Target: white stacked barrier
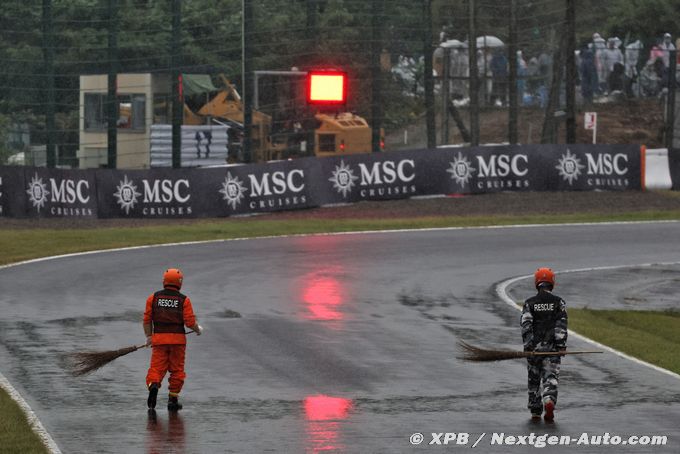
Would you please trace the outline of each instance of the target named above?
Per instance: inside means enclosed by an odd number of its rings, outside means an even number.
[[[671,189],[672,185],[668,154],[668,149],[661,148],[659,149],[647,149],[645,156],[645,185],[644,189],[649,190],[667,190]]]

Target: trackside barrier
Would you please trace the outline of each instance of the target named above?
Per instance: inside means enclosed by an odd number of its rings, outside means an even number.
[[[645,153],[645,169],[644,184],[645,189],[654,190],[666,190],[671,189],[673,185],[671,177],[669,162],[669,156],[668,149],[647,149]]]
[[[645,176],[652,187],[667,187],[669,176],[665,174],[663,153],[656,150],[645,151],[638,145],[509,145],[505,146],[400,151],[324,158],[308,158],[259,164],[213,168],[126,170],[70,170],[27,167],[0,167],[0,217],[80,217],[89,218],[136,217],[186,218],[191,217],[219,217],[315,207],[332,204],[408,198],[414,196],[446,194],[473,194],[506,191],[549,191],[642,190],[645,186]]]
[[[668,156],[669,166],[672,183],[672,190],[680,190],[680,149],[674,149],[676,148],[668,150]]]

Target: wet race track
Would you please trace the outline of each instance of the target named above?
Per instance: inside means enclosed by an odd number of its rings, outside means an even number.
[[[548,447],[547,452],[680,452],[680,380],[611,354],[571,357],[563,361],[556,423],[531,423],[526,406],[526,366],[519,360],[488,364],[469,364],[456,359],[458,338],[483,347],[521,348],[519,313],[496,296],[495,284],[510,277],[532,273],[537,266],[547,265],[559,270],[601,266],[680,261],[680,223],[658,224],[567,226],[453,230],[281,238],[150,248],[77,256],[22,265],[0,270],[2,325],[0,329],[0,369],[29,402],[63,452],[101,453],[324,452],[378,453],[443,451],[444,447],[428,446],[432,432],[468,432],[472,443],[485,432],[476,452],[536,452],[531,446],[491,446],[492,432],[510,435],[548,434],[576,436],[583,434],[668,435],[667,447]],[[185,271],[185,290],[206,332],[202,337],[189,337],[186,384],[181,397],[186,408],[172,419],[162,405],[155,422],[147,418],[145,379],[150,350],[136,351],[88,377],[73,378],[61,367],[60,353],[85,349],[111,349],[144,342],[141,319],[146,296],[159,287],[162,270],[177,265]],[[679,267],[665,266],[662,272],[619,271],[564,274],[554,292],[579,305],[610,307],[620,295],[636,294],[622,304],[678,309]],[[509,291],[518,300],[532,294],[531,283],[522,280]],[[675,292],[660,302],[653,292],[674,286]],[[422,445],[412,446],[408,438],[417,431],[426,435]],[[571,349],[593,349],[588,343],[571,339]]]

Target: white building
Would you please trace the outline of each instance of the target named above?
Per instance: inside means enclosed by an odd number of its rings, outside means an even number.
[[[117,144],[117,168],[142,169],[150,167],[150,148],[151,124],[168,124],[171,119],[171,110],[170,95],[171,91],[170,76],[165,74],[138,73],[140,74],[119,74],[117,78],[118,125]],[[107,123],[106,118],[107,104],[107,74],[80,76],[80,117],[78,158],[80,168],[95,168],[107,165]]]

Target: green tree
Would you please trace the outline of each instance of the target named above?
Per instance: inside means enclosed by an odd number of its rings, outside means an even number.
[[[677,19],[680,15],[680,0],[619,0],[610,5],[610,11],[607,23],[607,30],[611,35],[626,36],[629,32],[633,38],[649,41],[663,36],[667,31],[677,37],[678,27]]]

